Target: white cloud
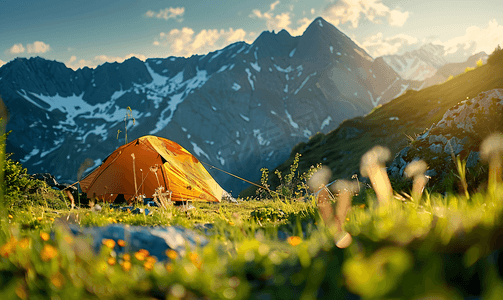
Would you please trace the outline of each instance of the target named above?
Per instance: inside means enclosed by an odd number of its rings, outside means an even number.
[[[403,34],[399,34],[394,36],[383,38],[382,32],[380,32],[366,39],[365,39],[363,43],[359,44],[362,48],[366,50],[371,56],[376,57],[385,55],[400,54],[404,52],[412,50],[418,47],[418,39],[414,37],[407,35]]]
[[[472,26],[467,28],[464,35],[450,39],[442,44],[444,45],[447,54],[449,54],[464,50],[466,52],[470,55],[483,51],[488,54],[492,53],[498,44],[502,45],[503,37],[503,26],[499,25],[497,21],[493,19],[494,20],[489,21],[486,28],[480,28],[476,26]]]
[[[50,50],[50,45],[43,43],[45,42],[38,41],[36,41],[32,44],[27,44],[27,52],[30,53],[44,53]]]
[[[313,9],[312,7],[310,12],[312,12],[310,13],[314,15],[315,11],[314,7]]]
[[[26,48],[25,50],[25,48],[22,43],[14,44],[11,48],[7,49],[6,53],[15,54],[23,53],[27,50],[28,53],[44,53],[50,50],[51,50],[50,45],[47,44],[41,41],[36,41],[31,44],[27,44]]]
[[[167,20],[172,18],[180,21],[184,20],[180,17],[182,17],[185,11],[185,7],[180,7],[172,8],[174,7],[170,7],[168,8],[162,9],[158,12],[157,13],[151,10],[148,10],[145,14],[145,16],[150,17],[150,18],[155,17],[159,19],[163,19]]]
[[[24,46],[21,43],[13,45],[10,49],[9,47],[8,52],[11,54],[16,54],[23,53],[25,50]]]
[[[0,67],[4,65],[5,64],[7,63],[5,62],[4,61],[0,59]]]
[[[186,27],[180,29],[172,29],[169,33],[161,32],[159,36],[159,40],[154,41],[153,45],[166,47],[170,47],[171,55],[187,56],[186,57],[196,54],[205,54],[222,48],[226,46],[230,43],[243,40],[249,43],[253,42],[245,38],[247,34],[242,28],[235,30],[229,27],[229,30],[219,29],[203,29],[196,34],[193,29]]]
[[[398,9],[391,10],[388,6],[384,5],[380,0],[342,0],[327,6],[323,12],[323,17],[334,25],[336,26],[340,24],[351,23],[352,27],[357,28],[362,15],[368,20],[374,23],[378,24],[382,23],[382,18],[386,17],[390,26],[403,26],[409,15],[409,12],[402,12]]]
[[[121,63],[126,60],[132,57],[136,57],[142,61],[144,61],[148,58],[144,55],[131,53],[122,57],[102,55],[96,55],[93,59],[87,60],[82,59],[78,60],[76,56],[72,55],[70,59],[64,63],[66,66],[75,70],[84,67],[95,68],[100,65],[106,62],[117,62]]]
[[[391,12],[390,10],[388,17],[388,21],[391,26],[400,27],[404,25],[409,16],[409,12],[405,12],[403,13],[400,11],[396,10],[392,10]]]
[[[279,0],[270,5],[270,9],[266,12],[262,12],[257,9],[252,10],[252,12],[248,17],[254,18],[258,18],[266,21],[266,25],[268,30],[274,30],[279,31],[283,29],[287,30],[292,36],[302,35],[305,30],[313,20],[304,17],[296,22],[297,24],[296,28],[292,28],[291,25],[292,24],[291,17],[294,15],[290,12],[284,12],[277,14],[273,13],[274,10],[279,3]],[[310,13],[314,13],[314,9],[312,9]],[[290,10],[293,8],[289,6]]]

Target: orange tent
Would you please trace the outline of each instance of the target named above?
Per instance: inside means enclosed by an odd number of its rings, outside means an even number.
[[[151,197],[159,186],[164,188],[163,192],[171,192],[171,201],[210,201],[219,202],[222,198],[224,191],[197,159],[179,144],[164,138],[152,136],[143,136],[117,149],[104,160],[101,165],[80,181],[81,188],[89,197],[96,196],[100,199],[112,201],[120,194],[124,195],[125,199],[129,200],[136,196],[143,195],[147,198]]]

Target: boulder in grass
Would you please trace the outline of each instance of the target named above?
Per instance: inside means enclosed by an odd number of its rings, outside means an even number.
[[[61,190],[69,188],[72,192],[74,192],[78,191],[76,187],[72,185],[59,183],[53,175],[49,173],[37,173],[30,175],[30,178],[42,181],[52,188]]]
[[[410,145],[398,153],[388,169],[390,177],[403,178],[403,171],[406,165],[415,160],[421,159],[427,162],[429,169],[426,174],[432,176],[430,185],[444,181],[451,173],[458,174],[456,168],[453,157],[459,156],[461,160],[466,160],[468,168],[475,168],[480,165],[479,154],[479,147],[484,138],[493,132],[499,131],[503,133],[503,89],[495,89],[481,93],[472,99],[466,99],[449,109],[438,123],[432,126],[413,140]]]
[[[208,239],[204,236],[197,233],[193,230],[178,226],[156,227],[132,226],[120,224],[116,224],[103,227],[81,227],[71,224],[68,229],[75,235],[87,235],[92,237],[93,241],[93,248],[98,253],[103,245],[102,241],[108,239],[113,239],[116,243],[114,250],[118,253],[127,253],[136,252],[142,249],[148,250],[150,255],[154,256],[159,260],[169,260],[165,252],[169,249],[175,250],[180,256],[185,256],[187,249],[194,250],[199,246],[203,247],[209,243]],[[124,240],[126,243],[125,248],[118,245],[118,240]]]

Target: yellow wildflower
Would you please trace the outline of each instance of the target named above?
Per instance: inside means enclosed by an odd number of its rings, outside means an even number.
[[[131,254],[125,254],[124,253],[123,258],[125,261],[130,261],[131,256],[129,255]]]
[[[73,242],[73,238],[71,236],[67,235],[64,237],[65,242],[68,244],[72,244]]]
[[[58,273],[51,276],[51,283],[58,289],[62,287],[64,283],[64,278],[62,274],[60,273]]]
[[[178,257],[178,253],[175,251],[171,249],[167,249],[169,250],[166,250],[166,253],[167,257],[173,260],[177,258]]]
[[[173,268],[171,263],[168,263],[166,266],[167,271],[170,273],[173,271]]]
[[[199,269],[200,269],[202,265],[202,261],[200,260],[198,255],[197,254],[197,253],[192,252],[190,253],[189,254],[189,258],[195,266]]]
[[[45,232],[41,232],[40,234],[40,238],[41,236],[42,240],[47,241],[50,239],[50,235],[49,234]]]
[[[141,249],[137,252],[140,252],[144,254],[145,256],[149,256],[150,254],[148,250],[144,249]]]
[[[0,255],[4,257],[8,257],[10,253],[14,252],[17,243],[17,239],[13,237],[11,237],[11,239],[5,244],[0,247]]]
[[[122,263],[122,267],[124,271],[128,271],[130,270],[132,265],[131,266],[131,262],[127,261],[124,261],[123,265]]]
[[[57,249],[51,245],[47,244],[45,244],[40,254],[43,261],[48,261],[56,257],[58,253],[57,254]]]
[[[119,239],[117,243],[120,247],[125,247],[126,246],[126,242],[124,240],[120,239]]]
[[[13,217],[10,213],[8,216],[9,219],[13,219]]]
[[[297,236],[291,236],[287,238],[287,241],[290,245],[295,246],[299,245],[301,242],[301,238]]]
[[[115,246],[115,241],[111,239],[103,239],[102,242],[105,246],[111,249],[113,249]]]
[[[37,219],[39,222],[43,220],[43,218],[41,217],[37,217]]]
[[[190,253],[189,254],[189,259],[193,262],[197,261],[199,257],[198,257],[197,253],[192,252]]]
[[[154,265],[155,264],[149,261],[146,261],[144,264],[144,266],[145,270],[149,271],[153,269]]]
[[[18,242],[18,244],[22,249],[27,249],[29,247],[30,243],[29,239],[27,238],[25,238],[21,240]]]
[[[111,266],[115,265],[116,261],[117,260],[113,257],[109,257],[107,261],[110,266],[111,264]]]
[[[141,252],[139,251],[134,254],[134,255],[137,260],[141,261],[145,260],[146,256],[144,252]]]

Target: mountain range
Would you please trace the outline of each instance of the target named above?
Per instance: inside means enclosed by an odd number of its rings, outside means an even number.
[[[475,67],[478,60],[481,59],[484,64],[487,60],[488,55],[484,52],[480,52],[460,61],[459,53],[447,53],[444,46],[427,43],[415,50],[406,52],[400,55],[389,55],[381,56],[384,60],[401,78],[409,80],[426,81],[427,84],[421,88],[445,81],[451,75],[456,75],[464,71],[466,67]]]
[[[121,63],[106,63],[94,69],[85,68],[74,71],[60,62],[39,58],[16,58],[0,68],[0,93],[11,116],[6,130],[11,130],[7,140],[7,151],[13,153],[12,158],[21,161],[30,173],[51,172],[61,181],[71,183],[77,180],[77,170],[88,157],[94,162],[87,172],[98,166],[107,155],[127,141],[148,134],[162,136],[180,144],[205,163],[250,180],[259,179],[261,167],[273,168],[287,159],[293,146],[319,132],[329,133],[345,120],[366,114],[377,106],[405,93],[406,89],[420,89],[425,82],[403,79],[382,57],[374,59],[343,33],[322,18],[316,18],[301,36],[293,37],[285,30],[276,33],[265,31],[251,44],[238,42],[211,53],[189,57],[150,58],[143,62],[134,57]],[[237,193],[248,184],[209,167],[209,171],[226,190]]]

